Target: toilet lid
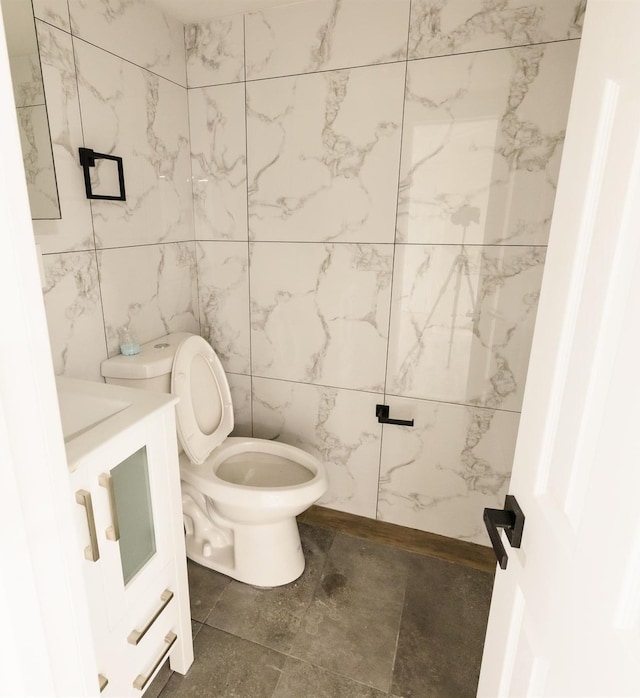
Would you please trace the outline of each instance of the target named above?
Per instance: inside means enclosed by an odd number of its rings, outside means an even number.
[[[192,463],[199,464],[203,463],[214,449],[221,444],[233,429],[234,423],[230,389],[222,364],[209,344],[202,338],[196,335],[191,335],[182,341],[176,351],[172,372],[172,393],[178,396],[180,400],[176,407],[176,417],[178,437],[183,448]]]

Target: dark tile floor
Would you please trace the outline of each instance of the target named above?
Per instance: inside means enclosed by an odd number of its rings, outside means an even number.
[[[186,676],[171,672],[166,664],[146,694],[149,698],[185,696],[232,698],[441,698],[475,696],[493,580],[493,574],[380,544],[319,527],[299,523],[307,564],[301,579],[277,589],[260,589],[245,585],[189,561],[189,573],[195,660]]]

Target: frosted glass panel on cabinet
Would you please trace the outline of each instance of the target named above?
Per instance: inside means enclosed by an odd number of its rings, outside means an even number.
[[[120,534],[120,553],[125,586],[140,571],[156,552],[156,545],[149,482],[146,449],[143,447],[114,468],[111,473]]]

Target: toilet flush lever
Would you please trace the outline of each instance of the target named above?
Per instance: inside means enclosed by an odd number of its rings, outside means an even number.
[[[389,406],[382,404],[377,404],[376,407],[376,413],[375,413],[379,423],[388,424],[400,425],[405,426],[414,426],[414,420],[403,420],[393,419],[389,418]]]

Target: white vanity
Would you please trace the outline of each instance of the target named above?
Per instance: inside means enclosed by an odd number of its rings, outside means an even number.
[[[185,673],[193,661],[193,654],[174,411],[176,400],[173,396],[61,377],[56,380],[70,477],[70,492],[76,512],[79,553],[82,558],[98,673],[95,695],[124,697],[142,695],[167,657],[173,670]]]

